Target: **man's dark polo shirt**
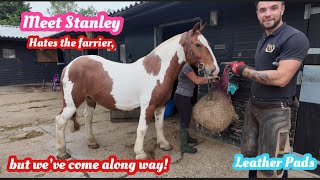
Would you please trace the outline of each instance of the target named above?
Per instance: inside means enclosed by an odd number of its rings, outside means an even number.
[[[255,55],[255,70],[261,71],[266,70],[276,70],[277,68],[275,61],[279,61],[291,59],[296,60],[303,62],[309,48],[309,41],[305,34],[298,30],[284,23],[272,34],[268,36],[264,33],[263,36],[258,43]],[[288,84],[284,87],[278,87],[274,86],[266,85],[253,81],[252,85],[251,90],[252,95],[256,97],[261,99],[272,100],[276,100],[289,98],[295,95],[296,88],[296,84],[298,71],[297,72]]]

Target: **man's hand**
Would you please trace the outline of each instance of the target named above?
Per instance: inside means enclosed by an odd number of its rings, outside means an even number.
[[[244,75],[242,74],[244,69],[247,67],[243,61],[240,62],[236,61],[235,61],[233,62],[228,63],[229,67],[230,65],[232,69],[232,71],[235,75],[242,76]]]

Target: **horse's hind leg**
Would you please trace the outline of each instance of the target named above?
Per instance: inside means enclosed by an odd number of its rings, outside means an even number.
[[[69,81],[67,81],[61,85],[62,89],[63,95],[64,106],[61,113],[57,116],[56,117],[56,147],[58,151],[57,158],[60,159],[66,159],[72,156],[67,152],[65,138],[65,128],[68,121],[71,117],[74,123],[74,130],[79,130],[79,125],[76,120],[76,111],[78,107],[82,104],[85,99],[85,93],[83,92],[83,88],[77,84],[76,83],[72,85]]]
[[[96,102],[91,98],[90,97],[86,97],[86,106],[84,111],[85,121],[85,126],[87,142],[88,142],[88,147],[92,149],[96,149],[99,148],[99,144],[96,141],[93,134],[92,128],[92,124],[93,112],[96,106]]]
[[[166,139],[165,139],[163,130],[163,126],[164,114],[165,109],[164,107],[161,107],[157,108],[154,114],[155,116],[155,124],[157,136],[157,144],[159,144],[161,149],[167,151],[171,150],[172,148],[172,147]]]
[[[76,115],[76,107],[74,106],[67,106],[63,108],[62,113],[57,116],[56,117],[56,147],[58,151],[57,158],[60,159],[67,159],[71,157],[69,153],[68,153],[66,149],[65,134],[65,128],[67,123],[69,119]]]

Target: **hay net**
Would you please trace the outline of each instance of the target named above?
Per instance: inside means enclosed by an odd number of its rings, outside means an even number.
[[[225,66],[224,70],[220,80],[218,82],[214,83],[215,87],[211,90],[196,103],[193,109],[192,117],[194,121],[212,132],[219,133],[227,129],[228,127],[233,121],[238,120],[238,117],[236,113],[232,104],[231,95],[227,92],[228,88],[230,73],[229,75],[230,70],[229,66]]]

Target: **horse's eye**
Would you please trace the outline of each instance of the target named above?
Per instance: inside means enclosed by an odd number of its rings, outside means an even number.
[[[197,43],[196,46],[196,47],[200,48],[201,46],[202,45]]]

